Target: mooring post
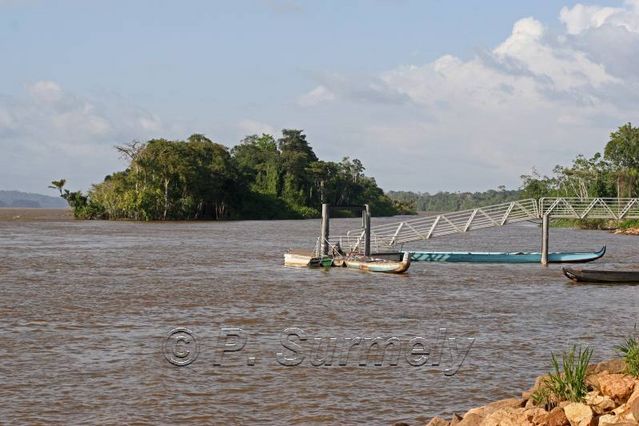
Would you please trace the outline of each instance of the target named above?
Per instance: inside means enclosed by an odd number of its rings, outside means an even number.
[[[321,254],[328,255],[329,251],[329,245],[328,241],[329,237],[329,225],[330,207],[328,203],[323,203],[322,206],[321,234],[320,240]]]
[[[370,233],[371,223],[371,219],[370,208],[368,204],[365,204],[362,213],[363,217],[364,229],[364,256],[371,256],[371,237]]]
[[[548,264],[549,236],[549,215],[545,213],[542,217],[542,236],[541,259],[541,264],[545,266],[549,265]]]

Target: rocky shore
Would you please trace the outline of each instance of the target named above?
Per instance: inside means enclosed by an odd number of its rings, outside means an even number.
[[[546,375],[537,378],[533,387],[527,391],[523,392],[520,398],[505,399],[472,409],[462,415],[454,415],[450,421],[436,416],[426,426],[515,426],[522,425],[539,426],[543,425],[554,426],[616,426],[639,425],[639,379],[625,374],[625,363],[623,359],[615,359],[588,366],[586,381],[589,390],[583,402],[574,402],[562,401],[554,408],[535,405],[532,397],[535,392],[544,382]]]
[[[616,234],[629,235],[639,235],[639,228],[629,228],[623,229],[619,228],[621,229],[617,229],[613,232]]]

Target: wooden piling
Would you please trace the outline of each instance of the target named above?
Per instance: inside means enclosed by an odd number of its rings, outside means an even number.
[[[541,264],[547,267],[548,263],[549,239],[549,217],[546,213],[542,217],[542,236],[541,259]]]
[[[371,216],[369,204],[365,204],[364,207],[366,207],[362,211],[364,226],[364,256],[371,256]]]
[[[320,239],[321,254],[328,255],[329,251],[329,246],[328,242],[329,236],[329,224],[330,208],[329,204],[325,203],[322,206],[321,234]]]

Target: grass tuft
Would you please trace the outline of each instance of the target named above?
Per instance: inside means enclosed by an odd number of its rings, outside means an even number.
[[[571,350],[562,353],[561,358],[561,362],[555,354],[551,354],[551,362],[553,371],[550,372],[540,387],[535,391],[531,397],[535,405],[550,408],[555,407],[560,401],[582,402],[588,391],[586,380],[586,373],[593,351],[590,347],[583,349],[574,345]]]
[[[633,335],[627,337],[623,344],[615,346],[615,348],[619,354],[623,357],[626,365],[625,370],[626,373],[634,377],[639,377],[639,342],[635,336],[637,327],[635,323]]]

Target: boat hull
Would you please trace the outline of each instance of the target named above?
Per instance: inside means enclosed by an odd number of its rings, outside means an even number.
[[[407,271],[411,263],[411,257],[410,253],[404,253],[401,261],[394,261],[382,259],[370,258],[346,258],[343,262],[346,267],[370,272],[391,273],[399,274]]]
[[[411,261],[436,262],[457,262],[480,263],[541,263],[541,253],[537,252],[418,252],[412,252]],[[602,249],[596,252],[554,252],[548,254],[548,263],[583,263],[593,261],[602,257],[606,251],[605,245]]]
[[[625,271],[603,270],[586,270],[570,268],[561,268],[564,275],[573,281],[578,282],[605,283],[639,283],[639,271]]]
[[[332,259],[327,256],[321,257],[317,257],[310,255],[294,253],[284,253],[284,262],[285,266],[300,267],[330,267],[332,263]]]

